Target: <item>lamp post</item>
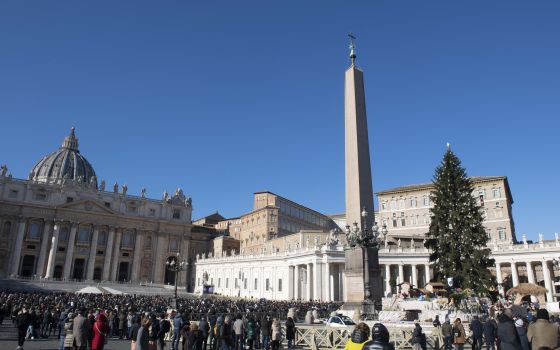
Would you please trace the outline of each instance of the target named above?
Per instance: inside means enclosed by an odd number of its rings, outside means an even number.
[[[363,254],[364,278],[364,298],[366,302],[371,302],[371,296],[369,268],[369,254],[368,249],[371,248],[378,250],[385,239],[388,232],[385,224],[380,228],[375,222],[370,231],[367,226],[367,221],[368,213],[365,206],[361,212],[362,225],[361,229],[355,221],[351,228],[350,225],[346,225],[345,234],[346,232],[348,244],[352,247],[358,246],[362,248]]]
[[[177,290],[178,280],[177,276],[178,272],[186,270],[187,266],[187,263],[183,260],[179,261],[180,254],[178,251],[176,254],[176,259],[168,260],[166,262],[167,269],[174,272],[174,289],[175,303],[177,299]]]

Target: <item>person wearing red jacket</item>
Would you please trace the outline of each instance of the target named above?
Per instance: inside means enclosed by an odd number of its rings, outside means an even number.
[[[93,326],[93,331],[92,350],[103,350],[108,333],[109,329],[107,318],[104,313],[100,313],[97,318]]]

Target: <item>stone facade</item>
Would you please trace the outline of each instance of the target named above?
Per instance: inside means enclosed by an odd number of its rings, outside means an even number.
[[[193,259],[196,253],[209,251],[211,234],[192,232],[192,203],[179,188],[173,195],[165,194],[161,200],[147,198],[145,189],[140,196],[128,195],[126,185],[119,187],[116,183],[110,191],[106,191],[104,180],[99,186],[92,167],[79,152],[76,138],[73,129],[60,149],[50,154],[37,163],[26,180],[13,178],[4,166],[0,174],[0,276],[86,280],[148,282],[174,284],[174,274],[166,269],[166,260],[180,258],[190,263],[190,268],[179,276],[179,284],[184,285],[194,285]]]

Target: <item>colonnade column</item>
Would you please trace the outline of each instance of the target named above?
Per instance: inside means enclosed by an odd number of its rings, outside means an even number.
[[[551,281],[550,272],[547,260],[543,260],[542,264],[543,274],[543,278],[545,283],[545,287],[547,290],[546,296],[547,302],[553,302],[553,293],[552,289],[553,287]]]
[[[294,271],[296,267],[292,265],[293,266],[289,266],[288,276],[288,280],[285,286],[282,287],[287,288],[288,294],[288,300],[290,300],[294,299],[294,286],[295,288],[294,277],[295,273]]]
[[[16,239],[12,251],[13,252],[11,266],[11,273],[13,276],[17,276],[19,271],[19,266],[21,255],[23,239],[25,234],[26,220],[25,218],[20,218],[18,223],[18,227]]]
[[[418,285],[417,266],[415,265],[411,265],[412,277],[412,282],[411,284],[416,288],[420,287]]]
[[[330,269],[330,265],[327,261],[325,264],[325,275],[323,279],[322,277],[322,282],[324,286],[324,292],[323,301],[331,301],[331,297],[330,292],[331,288]]]
[[[57,250],[60,228],[60,223],[58,222],[56,223],[55,224],[53,234],[51,246],[49,254],[45,278],[51,278],[53,277]]]
[[[114,242],[113,247],[112,266],[111,270],[110,279],[111,281],[115,281],[117,278],[117,272],[119,256],[122,231],[121,229],[117,229],[117,233],[116,238]]]
[[[44,225],[42,232],[42,236],[38,260],[36,274],[40,276],[45,276],[45,260],[46,260],[48,244],[50,239],[49,239],[51,228],[52,223],[47,220]]]
[[[102,280],[109,280],[110,276],[110,269],[112,258],[114,239],[115,232],[115,228],[111,227],[110,226],[109,231],[108,240],[106,245],[106,249],[103,269],[102,276]]]
[[[312,266],[314,266],[310,263],[307,264],[306,287],[306,299],[308,300],[312,300],[312,291],[311,287],[312,279],[311,280]]]
[[[131,280],[133,281],[137,281],[140,270],[140,258],[143,251],[142,249],[144,233],[137,232],[135,239],[135,248],[134,248],[132,265]],[[177,272],[177,278],[179,279],[182,272]],[[178,279],[177,283],[179,286],[180,281]]]
[[[320,300],[321,298],[321,265],[319,262],[315,261],[313,263],[313,299],[316,300]]]
[[[401,262],[398,266],[398,282],[397,284],[403,283],[404,281],[404,266]]]
[[[496,278],[498,286],[498,292],[503,295],[503,285],[502,287],[503,279],[501,269],[501,263],[497,262],[496,263]]]
[[[66,253],[64,269],[64,273],[63,275],[65,279],[69,279],[71,274],[71,269],[75,244],[76,234],[79,224],[80,223],[73,223],[71,227],[69,241],[68,239],[68,244]]]
[[[93,236],[90,246],[90,250],[87,268],[86,280],[93,280],[94,270],[97,252],[97,244],[99,232],[99,227],[95,225],[94,229]]]
[[[517,285],[519,284],[519,280],[517,268],[516,263],[512,261],[510,267],[511,265],[512,283],[513,284],[512,287],[518,286]]]
[[[391,273],[390,269],[391,265],[387,264],[385,264],[385,295],[388,295],[391,291],[391,286],[390,281],[391,277]]]
[[[532,262],[528,261],[527,263],[526,261],[526,266],[527,272],[528,282],[534,284],[535,284],[535,277],[532,266]]]
[[[425,270],[425,283],[428,284],[430,282],[431,278],[430,270],[430,266],[429,264],[425,264],[424,266]]]
[[[330,297],[329,301],[334,301],[335,299],[335,285],[334,276],[335,276],[332,271],[331,272],[328,278],[329,278],[330,290]],[[338,277],[338,272],[339,270],[337,265],[333,265],[331,266],[336,267],[337,274],[336,274]]]
[[[300,286],[299,282],[300,278],[299,271],[299,265],[295,265],[294,270],[294,299],[300,299],[300,295],[299,290],[300,292]]]

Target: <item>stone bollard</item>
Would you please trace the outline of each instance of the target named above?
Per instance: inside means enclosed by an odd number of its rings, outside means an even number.
[[[361,318],[361,312],[359,308],[356,308],[354,311],[352,318],[352,319],[357,325],[360,322]]]
[[[297,320],[295,308],[289,308],[287,315],[287,317],[291,317],[294,322],[297,322]]]
[[[313,318],[313,320],[318,320],[319,318],[318,312],[315,308],[312,312]]]

